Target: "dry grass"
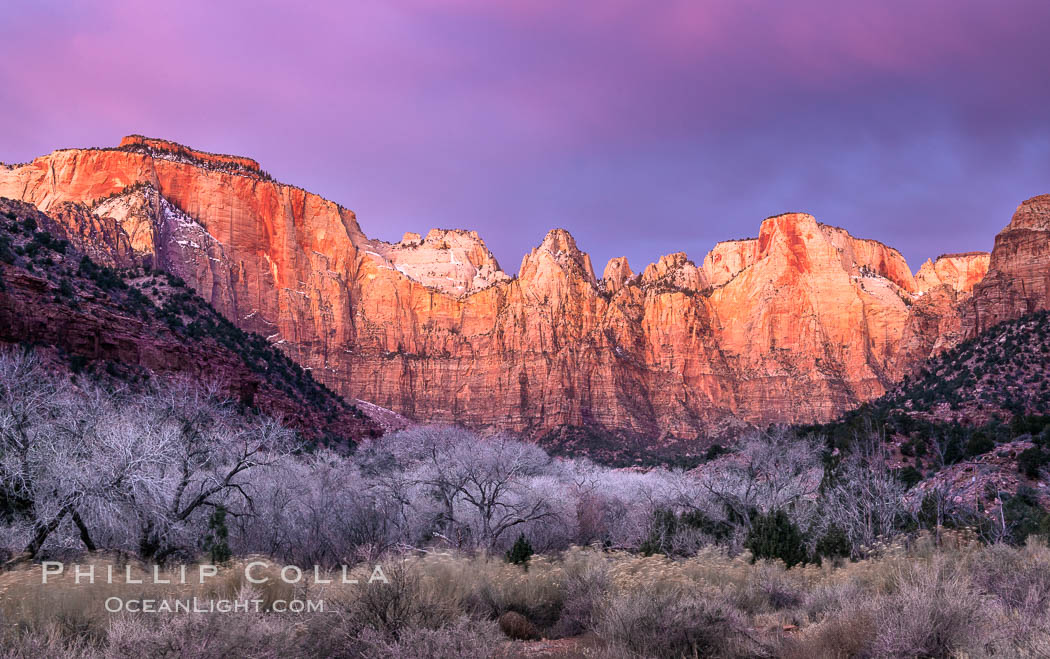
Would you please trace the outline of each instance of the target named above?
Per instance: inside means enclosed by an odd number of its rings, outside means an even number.
[[[854,563],[793,568],[708,550],[683,561],[577,548],[554,557],[536,556],[526,570],[490,556],[437,555],[390,557],[382,562],[389,584],[266,585],[257,590],[243,579],[244,559],[225,568],[209,583],[180,586],[112,584],[76,585],[68,574],[44,587],[38,565],[0,575],[0,613],[3,623],[3,657],[73,656],[288,657],[506,656],[520,646],[501,635],[496,620],[508,612],[522,615],[546,638],[596,633],[601,642],[587,645],[591,657],[937,657],[1050,656],[1050,549],[1034,542],[1025,547],[983,546],[961,533],[878,548],[871,558]],[[326,600],[325,613],[238,613],[185,615],[108,615],[101,604],[108,597],[261,598],[266,604],[295,597]],[[92,560],[100,573],[115,560],[101,557]],[[354,575],[366,581],[372,567],[359,566]],[[144,566],[132,564],[133,575],[144,575]],[[265,570],[276,578],[277,566]]]

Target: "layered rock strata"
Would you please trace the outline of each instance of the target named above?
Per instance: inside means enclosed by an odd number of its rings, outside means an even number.
[[[1025,200],[1017,209],[1008,226],[996,236],[986,275],[973,286],[973,295],[963,314],[964,330],[967,336],[973,336],[1001,322],[1013,319],[1025,314],[1050,308],[1050,195],[1042,195]]]
[[[259,332],[346,398],[367,400],[414,419],[458,422],[485,429],[506,429],[538,436],[566,427],[663,439],[712,437],[739,424],[823,420],[884,392],[896,379],[963,333],[958,310],[979,276],[978,258],[932,266],[916,280],[899,252],[875,241],[859,239],[798,212],[762,221],[757,238],[718,243],[697,267],[684,253],[667,255],[635,274],[623,258],[611,260],[597,280],[589,257],[565,230],[554,229],[523,258],[517,277],[506,274],[475,232],[436,230],[388,244],[365,237],[352,212],[328,200],[270,179],[250,160],[204,153],[158,140],[133,138],[118,149],[60,150],[22,166],[0,168],[0,195],[26,200],[45,210],[65,205],[84,216],[73,224],[116,226],[115,238],[96,228],[81,232],[87,248],[113,253],[113,259],[146,259],[181,276],[242,329]]]

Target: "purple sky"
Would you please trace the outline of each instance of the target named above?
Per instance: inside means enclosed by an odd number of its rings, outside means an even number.
[[[114,145],[128,132],[168,138],[205,150],[252,156],[280,180],[299,185],[353,208],[368,235],[397,240],[404,231],[458,227],[478,230],[508,271],[516,272],[522,255],[556,225],[569,229],[600,270],[611,256],[627,255],[635,271],[664,253],[685,250],[697,263],[717,240],[756,235],[763,217],[794,209],[902,249],[912,268],[942,252],[988,249],[1020,200],[1050,191],[1050,7],[1046,0],[727,1],[673,0],[363,0],[355,2],[83,2],[19,0],[6,5],[0,23],[0,160],[20,162],[62,147]]]

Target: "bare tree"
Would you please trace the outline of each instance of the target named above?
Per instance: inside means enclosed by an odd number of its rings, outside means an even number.
[[[80,376],[73,382],[47,370],[34,355],[0,351],[0,513],[9,545],[21,542],[22,556],[35,557],[48,541],[68,545],[75,541],[92,551],[100,545],[129,548],[133,544],[145,559],[162,560],[178,549],[192,549],[196,541],[193,532],[200,511],[222,505],[230,508],[232,516],[250,514],[254,509],[248,472],[265,467],[295,447],[291,434],[273,419],[239,414],[232,404],[216,397],[217,388],[181,381],[163,383],[148,391],[132,391],[111,383],[107,386]]]
[[[750,529],[753,513],[785,510],[798,516],[811,514],[823,473],[819,446],[812,440],[798,437],[787,428],[779,427],[744,438],[736,452],[719,460],[701,472],[697,486],[715,499],[730,517]],[[805,520],[800,520],[803,527],[807,525]]]
[[[435,533],[457,546],[469,545],[491,547],[511,528],[551,516],[552,512],[545,498],[527,488],[528,479],[541,474],[550,464],[550,457],[536,446],[505,437],[483,438],[463,429],[451,427],[425,427],[402,432],[381,441],[382,445],[402,471],[400,475],[382,477],[380,485],[405,502],[412,488],[417,488],[438,505],[434,521]]]
[[[134,457],[119,464],[109,464],[106,470],[95,469],[115,439],[112,396],[84,381],[78,391],[68,381],[49,374],[34,354],[7,351],[0,353],[0,495],[3,501],[3,516],[10,526],[8,532],[23,537],[22,557],[34,557],[60,525],[72,520],[85,547],[90,550],[97,548],[82,517],[82,509],[111,488],[129,469]]]
[[[501,436],[480,443],[474,450],[459,452],[460,463],[452,468],[464,476],[463,484],[459,496],[464,506],[473,509],[475,535],[480,546],[492,547],[513,527],[550,517],[554,514],[545,496],[527,487],[528,479],[539,475],[550,462],[549,456],[536,446]]]
[[[232,517],[255,514],[255,505],[250,479],[250,473],[278,464],[281,457],[299,448],[294,435],[272,417],[239,415],[233,403],[218,396],[219,386],[201,386],[186,380],[174,380],[158,388],[144,403],[152,413],[145,418],[152,434],[165,438],[153,447],[163,459],[155,461],[155,467],[120,493],[129,503],[140,521],[138,551],[143,558],[162,561],[174,552],[188,548],[179,533],[197,512],[223,505]]]
[[[870,546],[880,537],[890,534],[906,509],[905,486],[889,471],[885,446],[880,436],[873,434],[860,437],[855,442],[856,449],[842,460],[831,475],[823,494],[821,526],[825,528],[835,525],[845,533],[851,544],[853,553],[857,553],[861,547]]]

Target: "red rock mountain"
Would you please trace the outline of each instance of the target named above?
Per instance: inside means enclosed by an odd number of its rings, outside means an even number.
[[[986,276],[975,285],[973,298],[964,310],[964,326],[968,335],[974,335],[1004,321],[1016,318],[1026,313],[1050,309],[1050,195],[1042,195],[1024,201],[1017,209],[1009,225],[996,237]]]
[[[24,165],[0,167],[0,195],[28,201],[64,221],[91,251],[110,254],[113,261],[146,258],[182,277],[239,327],[262,334],[335,390],[426,421],[456,421],[486,429],[503,428],[539,436],[568,426],[632,436],[679,438],[711,437],[745,423],[824,420],[877,395],[935,351],[975,328],[1047,300],[1047,198],[1031,199],[997,241],[994,255],[945,255],[913,275],[899,252],[875,241],[859,239],[798,212],[763,220],[757,238],[719,243],[698,266],[683,253],[667,255],[635,274],[625,259],[612,259],[598,280],[589,258],[565,230],[554,229],[523,258],[517,277],[506,274],[475,232],[436,230],[391,244],[365,237],[352,211],[301,189],[274,181],[251,159],[203,153],[169,142],[132,136],[116,148],[60,150]],[[980,319],[964,322],[963,306]]]
[[[971,252],[959,254],[948,254],[940,256],[935,261],[927,260],[916,274],[915,279],[918,290],[925,292],[938,286],[947,285],[957,291],[964,292],[972,291],[975,285],[983,279],[987,273],[990,259],[990,254],[983,252]]]
[[[398,421],[385,411],[368,404],[352,405],[323,386],[260,338],[240,331],[174,278],[154,270],[133,269],[113,270],[105,265],[125,265],[96,252],[91,262],[69,244],[83,241],[67,229],[70,214],[60,223],[28,204],[0,198],[0,345],[20,344],[30,346],[53,368],[70,374],[85,369],[120,386],[133,386],[153,375],[182,376],[197,381],[216,381],[227,397],[279,418],[309,441],[339,445],[378,435]],[[89,216],[75,215],[78,227],[93,226]]]

